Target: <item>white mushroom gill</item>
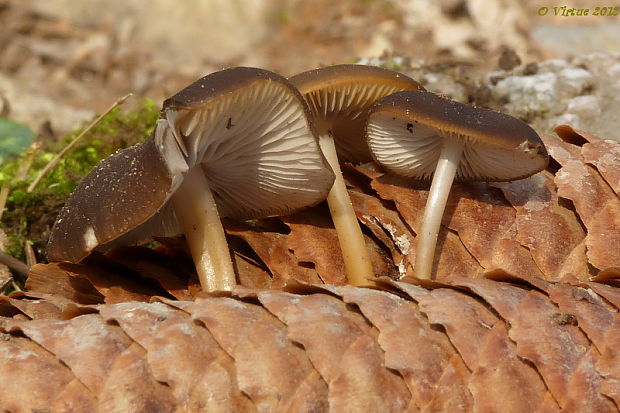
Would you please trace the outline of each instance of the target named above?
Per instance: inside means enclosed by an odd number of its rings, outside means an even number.
[[[309,204],[316,198],[315,189],[317,181],[325,180],[324,166],[318,147],[307,144],[312,137],[302,104],[290,92],[283,96],[283,86],[275,82],[258,82],[247,91],[233,93],[227,100],[219,100],[200,108],[194,109],[184,117],[180,130],[186,140],[191,164],[201,164],[209,182],[221,215],[242,219],[268,215],[283,214]]]
[[[465,180],[486,180],[491,181],[495,180],[499,181],[512,180],[516,179],[520,176],[524,176],[523,170],[539,170],[543,168],[543,162],[538,154],[528,156],[526,151],[520,151],[516,148],[512,150],[506,149],[493,148],[486,146],[471,147],[467,146],[464,151],[460,169],[457,173],[458,179]]]
[[[484,180],[488,181],[514,179],[527,170],[541,169],[543,163],[537,151],[528,148],[499,148],[456,134],[441,132],[434,128],[405,119],[397,118],[390,113],[374,113],[372,121],[367,126],[368,142],[376,161],[400,175],[417,179],[432,179],[439,157],[440,149],[444,143],[459,140],[466,142],[462,155],[455,174],[455,179],[461,181],[471,181]]]
[[[310,106],[314,113],[320,113],[327,119],[334,116],[345,116],[353,120],[362,115],[364,110],[368,105],[391,93],[401,90],[401,88],[385,83],[370,84],[358,81],[345,84],[336,83],[331,87],[327,87],[306,93],[306,98]]]
[[[369,106],[384,96],[402,90],[402,86],[378,81],[374,83],[368,80],[361,81],[359,80],[341,83],[335,81],[333,85],[306,92],[304,95],[311,109],[318,121],[318,130],[320,135],[330,134],[334,139],[339,161],[347,161],[355,163],[367,161],[371,158],[365,143],[359,139],[363,134],[366,111]]]
[[[438,136],[436,129],[407,120],[394,117],[391,113],[375,113],[367,126],[368,143],[377,162],[383,165],[388,165],[391,170],[403,176],[421,179],[429,179],[435,170],[442,141]]]

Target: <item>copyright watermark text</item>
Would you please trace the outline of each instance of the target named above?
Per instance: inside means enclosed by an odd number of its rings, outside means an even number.
[[[619,6],[600,7],[596,7],[592,9],[588,8],[577,8],[565,6],[555,6],[553,7],[540,7],[537,11],[538,15],[543,16],[549,15],[554,16],[568,17],[575,16],[618,16],[619,12]]]

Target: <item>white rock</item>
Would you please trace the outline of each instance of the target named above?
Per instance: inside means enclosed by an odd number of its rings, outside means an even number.
[[[148,50],[154,50],[153,59],[157,59],[159,65],[174,66],[176,71],[192,76],[204,70],[205,62],[212,62],[214,66],[229,65],[231,61],[245,57],[253,52],[254,46],[269,40],[270,30],[276,10],[286,10],[289,4],[294,4],[296,0],[268,1],[241,0],[237,1],[224,0],[186,1],[154,0],[146,3],[142,0],[109,1],[105,0],[76,1],[72,0],[34,0],[32,6],[37,13],[47,16],[64,19],[88,26],[95,26],[104,21],[123,21],[129,19],[135,23],[132,38],[134,46]]]
[[[600,105],[598,97],[591,95],[583,95],[572,98],[568,101],[567,106],[567,112],[575,114],[583,118],[591,118],[596,117],[600,115],[601,111]]]
[[[557,72],[567,67],[568,67],[568,62],[563,59],[551,59],[538,63],[538,69],[540,73],[549,72]]]
[[[609,77],[618,79],[619,77],[620,79],[620,63],[619,63],[612,65],[607,71]]]
[[[569,113],[565,113],[555,118],[551,123],[551,127],[553,128],[560,125],[569,125],[574,128],[579,129],[582,127],[582,123],[579,117],[575,114]]]
[[[507,99],[511,113],[519,115],[533,111],[538,112],[545,112],[550,110],[557,105],[557,76],[553,73],[543,73],[531,76],[514,76],[508,77],[499,81],[492,90],[493,94],[500,99]]]
[[[584,69],[580,68],[567,68],[559,72],[559,76],[561,83],[561,88],[568,88],[572,93],[577,94],[582,93],[588,86],[592,86],[594,80],[592,74],[588,71]]]

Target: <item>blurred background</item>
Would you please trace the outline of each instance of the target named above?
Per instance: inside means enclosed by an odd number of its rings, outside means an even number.
[[[618,7],[593,0],[552,1],[482,0],[0,0],[0,249],[29,264],[44,259],[44,246],[57,212],[77,183],[103,158],[117,149],[143,140],[155,122],[162,101],[201,76],[226,67],[241,65],[262,67],[288,76],[319,66],[344,63],[374,64],[397,70],[416,79],[429,90],[462,101],[506,112],[531,124],[540,133],[549,133],[561,123],[606,138],[620,140],[620,21]],[[66,144],[76,137],[80,128],[130,91],[135,96],[101,122],[31,192],[28,186]],[[0,293],[6,285],[19,289],[7,268],[0,265]]]
[[[0,94],[3,114],[25,124],[38,134],[62,135],[129,92],[152,99],[157,103],[199,77],[228,66],[243,65],[263,67],[287,76],[322,65],[358,62],[380,64],[411,73],[432,90],[449,94],[456,98],[506,110],[533,123],[538,116],[536,107],[519,112],[515,105],[502,107],[513,100],[512,91],[496,92],[497,69],[531,76],[572,67],[584,69],[584,62],[572,63],[575,58],[597,52],[608,56],[601,65],[611,69],[609,81],[619,87],[620,17],[610,9],[594,17],[594,8],[607,5],[599,1],[575,0],[565,3],[549,0],[218,0],[0,0]],[[589,16],[560,16],[553,10],[560,5],[589,10]],[[566,67],[537,68],[534,64],[552,59],[564,59]],[[591,82],[580,86],[591,94],[595,81]],[[555,99],[574,98],[560,93],[546,98]],[[502,87],[514,88],[528,86],[509,83]],[[567,114],[562,109],[555,117]]]

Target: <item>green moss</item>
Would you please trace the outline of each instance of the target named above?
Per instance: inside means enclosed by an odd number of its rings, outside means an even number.
[[[280,25],[286,25],[290,23],[291,19],[291,15],[289,11],[287,10],[280,10],[277,15],[277,19]]]
[[[118,150],[135,144],[144,140],[151,132],[159,115],[159,108],[150,100],[145,100],[139,108],[129,111],[117,108],[107,115],[86,135],[82,138],[80,143],[67,154],[54,169],[48,172],[32,193],[27,193],[27,187],[54,156],[67,144],[77,137],[86,125],[77,129],[70,135],[59,141],[44,143],[35,156],[24,180],[17,182],[15,177],[20,164],[25,163],[26,154],[0,166],[0,185],[8,185],[10,189],[5,211],[0,225],[9,238],[8,253],[23,260],[23,247],[26,240],[32,243],[39,258],[43,259],[43,249],[57,213],[76,186],[101,160]]]

